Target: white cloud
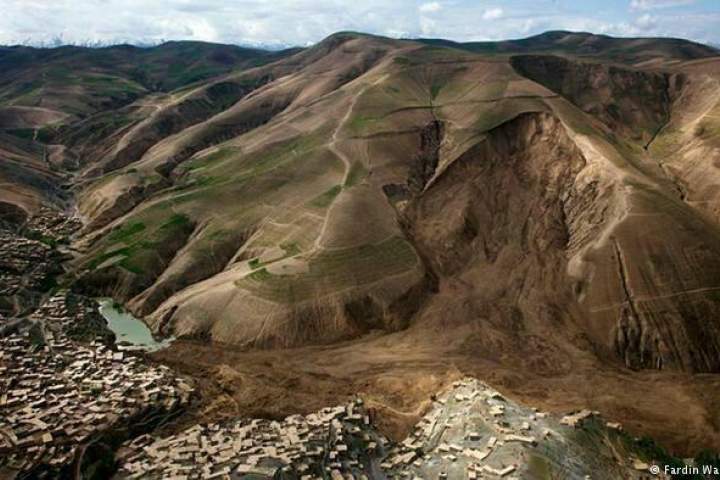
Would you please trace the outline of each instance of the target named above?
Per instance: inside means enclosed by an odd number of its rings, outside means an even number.
[[[532,19],[526,19],[523,23],[521,27],[521,31],[524,35],[530,33],[528,32],[532,31],[536,24],[535,20],[531,18]]]
[[[437,22],[433,20],[426,17],[421,17],[419,21],[420,25],[420,32],[423,37],[433,36],[437,34]]]
[[[695,3],[695,0],[631,0],[630,5],[631,10],[647,10],[667,8],[671,7],[684,6],[689,5]]]
[[[498,7],[487,9],[486,9],[481,17],[486,20],[492,20],[501,18],[503,15],[503,9]]]
[[[478,2],[474,0],[356,0],[349,2],[334,0],[171,0],[0,0],[0,44],[51,42],[56,39],[68,43],[102,42],[155,43],[160,41],[186,39],[257,45],[309,45],[339,30],[351,30],[395,37],[413,37],[430,36],[462,41],[517,38],[557,29],[583,31],[630,36],[671,36],[688,38],[703,42],[720,42],[720,5],[714,0],[674,10],[661,9],[661,6],[687,4],[687,0],[632,0],[636,13],[627,10],[631,0],[619,6],[609,5],[607,9],[594,9],[585,1],[570,9],[570,0],[515,0]]]
[[[651,30],[657,26],[657,22],[655,17],[649,14],[645,14],[636,19],[635,24],[642,30]]]
[[[418,10],[423,13],[431,13],[440,11],[442,8],[441,4],[437,2],[429,2],[423,4],[419,6]]]

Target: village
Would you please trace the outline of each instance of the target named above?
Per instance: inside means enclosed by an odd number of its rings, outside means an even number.
[[[177,411],[190,402],[194,387],[189,382],[176,377],[166,366],[150,365],[142,358],[115,345],[114,336],[99,313],[95,299],[54,288],[54,295],[48,297],[52,279],[58,272],[60,254],[55,246],[64,242],[80,226],[79,220],[44,206],[21,229],[4,225],[0,232],[0,296],[14,301],[9,305],[3,305],[5,313],[0,319],[0,477],[20,475],[54,478],[69,467],[87,443],[112,429],[151,415]]]
[[[131,419],[153,411],[171,412],[189,403],[193,388],[190,384],[174,376],[167,367],[147,365],[143,359],[111,348],[96,339],[86,345],[70,339],[65,331],[76,322],[76,317],[70,316],[65,305],[65,294],[50,298],[41,310],[45,320],[39,333],[31,327],[0,338],[0,471],[7,470],[53,474],[71,462],[78,448],[92,437]]]
[[[82,226],[82,222],[78,218],[44,205],[39,208],[30,218],[25,226],[25,230],[38,237],[57,243],[66,242],[72,234],[78,231]]]
[[[515,404],[487,385],[471,378],[456,382],[434,401],[433,406],[404,441],[395,444],[376,431],[361,399],[333,408],[327,408],[307,416],[293,415],[281,421],[245,419],[223,424],[196,425],[179,434],[163,438],[145,435],[127,443],[121,448],[119,478],[226,479],[260,478],[313,480],[318,479],[500,479],[543,478],[542,473],[552,472],[560,478],[596,479],[647,478],[648,465],[631,458],[615,458],[609,446],[607,452],[600,450],[592,457],[587,455],[581,444],[587,422],[617,434],[621,429],[620,425],[603,422],[595,412],[583,411],[559,419],[541,412]]]
[[[80,228],[81,224],[79,220],[49,207],[44,206],[20,228],[2,223],[0,227],[0,300],[0,319],[26,313],[33,308],[40,293],[52,286],[52,277],[62,272],[60,265],[64,255],[54,246],[68,240],[69,236]]]
[[[0,230],[0,296],[11,296],[16,294],[22,289],[37,290],[52,268],[51,259],[54,250],[45,243],[20,236],[8,231]]]
[[[141,437],[125,446],[119,453],[121,464],[119,476],[129,478],[164,478],[185,479],[238,478],[338,478],[377,478],[370,473],[375,471],[389,441],[373,430],[369,417],[362,407],[362,401],[358,399],[343,406],[328,408],[307,416],[293,415],[279,421],[260,419],[243,419],[223,424],[196,425],[177,435],[166,438]]]

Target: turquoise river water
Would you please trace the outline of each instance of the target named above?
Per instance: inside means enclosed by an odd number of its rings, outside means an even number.
[[[117,343],[126,342],[131,344],[133,348],[149,351],[154,351],[168,346],[174,340],[171,338],[164,339],[159,341],[155,339],[147,325],[142,321],[136,318],[123,309],[117,308],[113,300],[109,298],[98,299],[100,313],[108,321],[108,326],[115,334]]]

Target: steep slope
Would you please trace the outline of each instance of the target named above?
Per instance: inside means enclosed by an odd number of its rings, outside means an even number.
[[[26,213],[22,217],[35,210],[43,203],[61,203],[67,196],[60,186],[64,181],[63,175],[56,171],[46,160],[47,153],[43,147],[31,139],[20,138],[0,130],[0,185],[0,202],[9,205],[5,208],[14,210],[13,205]]]
[[[7,194],[21,186],[31,198],[24,200],[25,207],[43,202],[57,203],[61,196],[60,186],[64,181],[53,172],[69,172],[85,167],[90,176],[117,168],[133,160],[106,158],[128,129],[155,113],[163,103],[170,103],[177,97],[188,96],[187,103],[175,111],[175,116],[207,118],[212,112],[226,108],[242,88],[234,85],[206,85],[206,89],[193,95],[175,93],[168,95],[164,93],[192,83],[234,71],[238,72],[282,58],[295,51],[275,53],[224,45],[207,44],[195,42],[172,42],[149,48],[118,46],[99,49],[75,47],[44,49],[17,46],[0,48],[0,147],[3,151],[0,166],[12,185]],[[172,130],[175,121],[164,117],[156,130]]]
[[[673,368],[694,371],[717,371],[718,333],[714,298],[718,245],[717,228],[671,195],[667,196],[648,180],[608,178],[608,164],[598,176],[600,159],[590,157],[569,138],[557,119],[546,114],[524,115],[492,131],[489,138],[457,159],[406,211],[416,245],[436,272],[451,284],[464,283],[465,310],[454,313],[462,319],[479,314],[510,338],[527,329],[527,334],[548,338],[557,327],[574,321],[591,340],[597,354],[620,357],[628,366],[638,368]],[[651,235],[637,236],[638,227]],[[652,222],[639,223],[649,215]]]
[[[366,87],[351,84],[357,73],[388,62],[387,50],[398,47],[384,40],[340,36],[327,40],[333,44],[341,39],[343,48],[330,48],[322,43],[299,61],[309,62],[301,74],[292,74],[271,82],[226,111],[156,145],[136,164],[138,169],[160,169],[164,177],[196,151],[247,130],[245,149],[229,143],[194,158],[175,188],[136,213],[149,226],[189,192],[196,191],[187,213],[198,225],[188,244],[172,258],[172,264],[159,278],[153,269],[129,275],[120,265],[135,261],[137,240],[147,241],[147,231],[126,238],[131,255],[114,255],[117,244],[89,263],[91,269],[104,263],[102,271],[90,275],[85,283],[107,283],[107,274],[117,275],[115,292],[127,297],[138,295],[131,303],[140,313],[150,313],[172,294],[210,276],[206,283],[187,290],[180,298],[192,297],[192,301],[166,304],[153,315],[158,328],[175,328],[186,334],[212,334],[214,338],[259,344],[290,344],[325,337],[331,339],[383,325],[393,329],[403,325],[408,315],[404,312],[393,313],[395,302],[412,302],[413,283],[422,288],[422,270],[395,222],[378,215],[378,230],[366,238],[334,238],[333,201],[343,202],[342,185],[357,192],[349,197],[348,209],[360,201],[373,210],[384,202],[383,196],[354,184],[348,159],[339,146],[357,98]],[[220,201],[233,197],[242,214],[226,208],[211,216],[204,215]],[[334,124],[321,124],[310,109],[329,109],[335,117]],[[214,310],[204,316],[213,322],[197,321],[198,303]],[[322,321],[312,328],[303,322],[319,313]],[[346,85],[351,94],[339,96],[326,95]],[[247,320],[243,330],[235,324],[240,309]],[[335,69],[323,82],[317,82],[317,73]],[[324,231],[330,236],[327,242],[312,237]],[[373,318],[377,308],[388,318]],[[288,298],[286,278],[293,284]],[[294,205],[295,211],[283,211],[285,205]],[[115,267],[105,261],[116,256]],[[273,204],[262,199],[272,194]],[[157,281],[152,287],[144,291],[143,286]],[[287,322],[298,325],[287,329]],[[329,218],[322,222],[323,211]],[[260,140],[253,148],[253,138]]]
[[[267,83],[223,112],[162,139],[133,164],[137,171],[92,185],[79,207],[92,216],[91,229],[107,224],[83,264],[83,285],[119,295],[160,332],[210,337],[214,340],[261,346],[328,342],[379,327],[391,330],[406,326],[416,313],[424,319],[423,302],[430,302],[428,309],[444,308],[446,285],[469,284],[462,318],[489,309],[488,319],[505,338],[519,328],[546,337],[558,322],[582,331],[600,357],[635,368],[667,368],[694,371],[718,371],[719,325],[701,319],[715,317],[717,228],[679,199],[673,178],[644,152],[669,119],[673,105],[685,90],[684,77],[540,56],[488,59],[461,52],[341,33],[309,51],[264,69],[295,71]],[[92,198],[113,197],[107,214],[93,214]],[[162,227],[176,217],[187,219],[183,236]],[[638,227],[656,232],[653,239],[636,235]],[[328,80],[308,82],[322,71]],[[554,342],[587,346],[568,338]],[[129,216],[113,221],[136,204]],[[164,244],[159,256],[150,250]],[[141,187],[153,175],[158,181]]]
[[[683,87],[684,77],[680,75],[629,69],[599,64],[577,62],[559,57],[549,56],[526,55],[511,57],[511,63],[518,73],[543,85],[566,98],[585,112],[594,116],[603,122],[607,128],[631,141],[647,146],[669,119],[672,101],[677,98]]]
[[[673,99],[671,115],[647,149],[648,155],[654,159],[673,180],[680,195],[688,204],[705,213],[716,222],[720,219],[715,198],[718,181],[717,157],[720,144],[719,130],[720,120],[718,114],[720,107],[720,60],[706,60],[701,63],[689,62],[678,69],[692,74],[679,94]]]

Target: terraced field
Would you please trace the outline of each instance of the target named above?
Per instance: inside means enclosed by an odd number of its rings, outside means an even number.
[[[235,282],[238,287],[246,289],[263,298],[276,302],[290,304],[320,298],[327,295],[365,286],[408,271],[417,265],[418,259],[411,245],[405,239],[394,237],[380,243],[342,249],[323,250],[307,259],[300,259],[307,263],[307,272],[290,275],[275,275],[268,272],[267,268],[260,266],[243,279]]]

